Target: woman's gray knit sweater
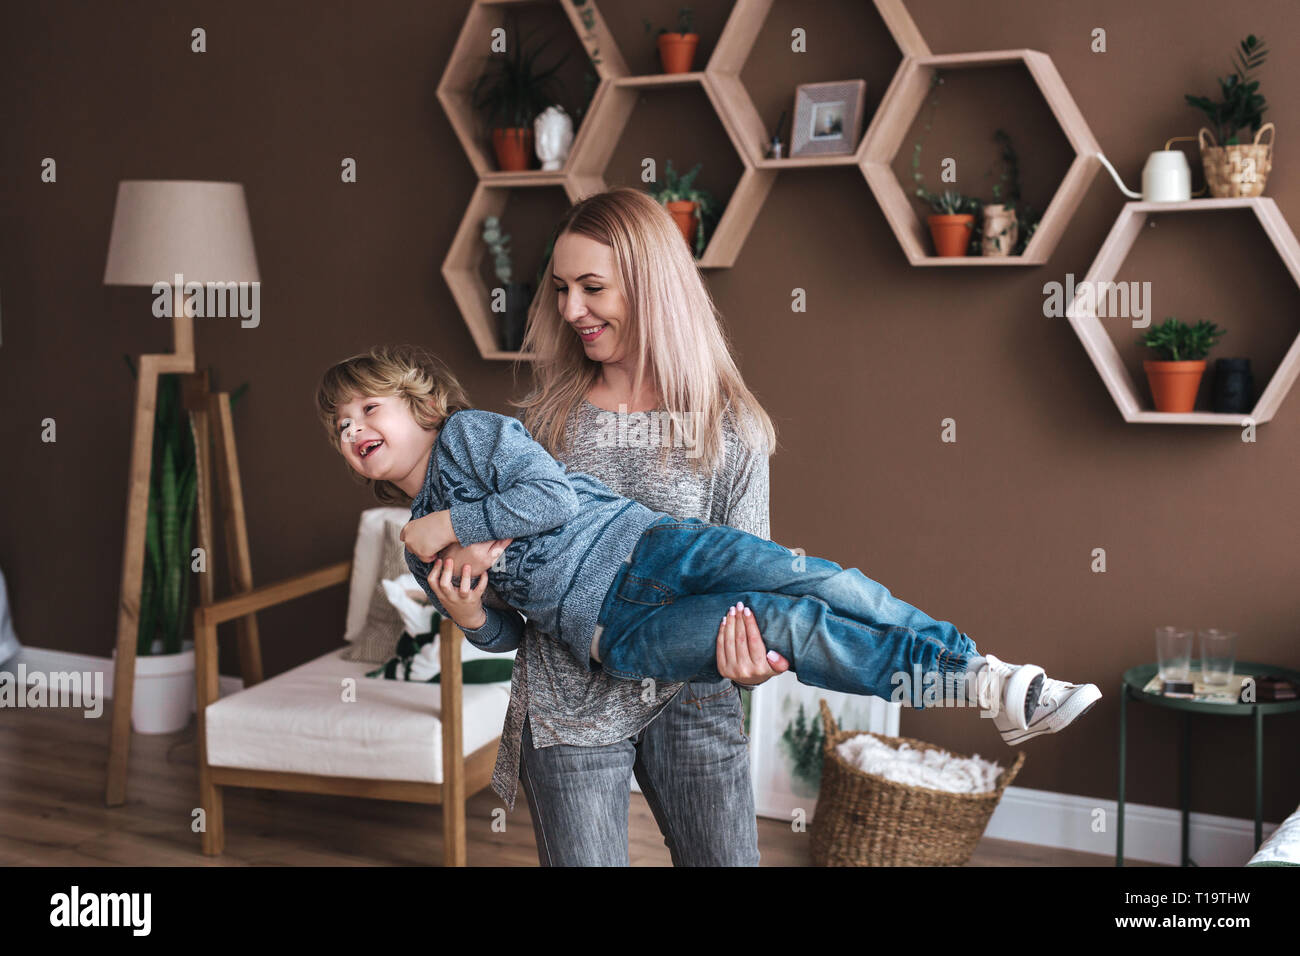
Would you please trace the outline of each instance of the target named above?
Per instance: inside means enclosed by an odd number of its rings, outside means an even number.
[[[626,430],[611,429],[616,414],[583,401],[568,420],[568,451],[562,454],[566,467],[595,477],[617,493],[658,512],[730,526],[769,539],[769,473],[767,453],[751,450],[742,440],[729,414],[723,421],[724,454],[713,473],[694,471],[695,461],[684,447],[671,448],[664,470],[660,465],[661,447],[637,442],[636,412],[626,416]],[[656,683],[654,698],[647,700],[641,682],[621,680],[584,667],[565,647],[528,621],[515,659],[510,699],[493,778],[493,788],[512,811],[518,786],[521,739],[525,716],[530,718],[532,740],[537,748],[555,745],[603,746],[628,738],[649,724],[685,685]],[[700,621],[701,628],[716,631],[717,621]]]

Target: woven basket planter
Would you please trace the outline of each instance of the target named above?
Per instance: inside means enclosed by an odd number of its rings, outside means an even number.
[[[919,750],[942,750],[935,745],[906,737],[890,737],[869,732],[839,730],[824,699],[819,703],[825,732],[823,769],[816,813],[811,828],[811,856],[818,866],[959,866],[968,862],[1008,784],[1016,777],[1026,759],[1023,751],[999,776],[995,790],[976,794],[954,793],[894,782],[852,766],[834,750],[844,740],[865,734],[896,748],[901,741]]]
[[[1207,145],[1206,138],[1213,145],[1215,136],[1208,128],[1203,127],[1197,132],[1206,181],[1212,197],[1219,198],[1257,197],[1263,194],[1267,177],[1271,169],[1275,128],[1273,122],[1267,122],[1257,132],[1253,143],[1227,146]],[[1267,130],[1273,134],[1268,143],[1262,143],[1261,138]]]

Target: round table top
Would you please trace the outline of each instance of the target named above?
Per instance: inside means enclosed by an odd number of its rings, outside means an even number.
[[[1199,701],[1143,692],[1143,688],[1156,675],[1158,668],[1156,662],[1132,667],[1123,675],[1124,684],[1132,699],[1170,709],[1230,716],[1252,716],[1257,708],[1266,715],[1272,714],[1300,711],[1300,699],[1281,701],[1259,701],[1255,703],[1235,703]],[[1300,685],[1300,671],[1278,666],[1246,661],[1237,661],[1234,666],[1234,675],[1270,674],[1284,677]]]

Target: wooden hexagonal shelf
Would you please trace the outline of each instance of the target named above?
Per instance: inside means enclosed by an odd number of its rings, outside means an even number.
[[[1018,49],[1010,50],[906,57],[885,95],[863,143],[859,165],[910,263],[915,266],[985,266],[1038,265],[1046,263],[1099,168],[1098,144],[1049,56],[1039,51]],[[1021,256],[930,256],[930,235],[891,167],[903,139],[920,112],[936,69],[953,70],[1023,64],[1033,79],[1074,152],[1074,158]]]
[[[866,134],[853,152],[834,155],[787,157],[776,159],[765,157],[769,131],[740,76],[768,19],[774,0],[738,0],[706,68],[720,105],[719,115],[729,127],[732,137],[748,155],[753,167],[759,169],[778,169],[823,166],[854,165],[860,162],[866,142]],[[929,56],[930,51],[918,29],[900,0],[873,0],[875,8],[898,49],[904,57]]]
[[[1270,197],[1201,199],[1178,202],[1127,202],[1087,274],[1084,284],[1067,309],[1066,315],[1127,423],[1203,424],[1241,426],[1250,421],[1262,423],[1270,420],[1300,373],[1300,334],[1291,344],[1248,416],[1238,413],[1193,412],[1169,413],[1154,411],[1140,398],[1137,384],[1098,316],[1096,289],[1108,289],[1099,283],[1113,283],[1151,214],[1241,209],[1249,209],[1279,256],[1292,280],[1300,287],[1300,243]],[[1090,303],[1084,292],[1085,288],[1094,290]]]
[[[593,0],[477,0],[470,9],[438,86],[437,95],[460,142],[480,179],[521,182],[533,177],[543,182],[551,172],[538,170],[511,172],[498,169],[471,105],[471,91],[491,55],[492,30],[506,27],[508,12],[535,13],[541,8],[559,7],[579,38],[600,79],[625,75],[627,68]],[[585,122],[595,105],[594,97],[586,117],[575,132],[575,143],[589,132],[591,124]],[[517,39],[507,36],[507,44]]]
[[[728,268],[733,265],[774,180],[774,172],[755,169],[746,151],[735,138],[732,125],[722,118],[725,107],[709,70],[686,73],[618,77],[606,82],[593,105],[588,121],[594,133],[575,145],[569,160],[572,177],[580,195],[605,190],[605,171],[642,94],[660,90],[690,88],[702,89],[742,164],[742,172],[715,228],[697,262],[701,268]],[[682,173],[693,164],[679,162]]]
[[[549,188],[562,188],[569,202],[577,201],[569,180],[562,173],[546,173],[549,179],[533,176],[524,182],[480,181],[473,194],[442,265],[442,274],[482,357],[495,360],[531,360],[532,353],[507,351],[502,348],[497,327],[497,315],[491,308],[492,294],[481,270],[487,251],[482,238],[483,219],[488,216],[503,217],[513,193]],[[534,290],[533,300],[549,287],[544,281]],[[510,232],[507,222],[502,227]]]

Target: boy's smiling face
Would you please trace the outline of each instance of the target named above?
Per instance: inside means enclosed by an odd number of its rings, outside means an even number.
[[[386,480],[396,485],[412,498],[417,497],[426,475],[429,453],[437,437],[437,430],[425,430],[415,420],[401,395],[373,396],[354,396],[338,406],[336,413],[336,425],[340,450],[353,469],[371,480]]]

